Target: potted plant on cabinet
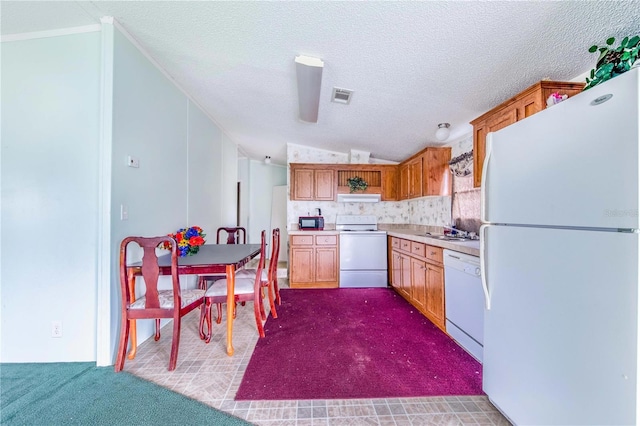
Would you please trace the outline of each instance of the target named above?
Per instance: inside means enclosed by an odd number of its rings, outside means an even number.
[[[600,54],[595,68],[591,70],[590,77],[586,78],[587,84],[583,90],[586,90],[625,72],[638,65],[640,53],[640,36],[637,35],[630,38],[626,37],[621,41],[619,46],[614,49],[613,45],[616,39],[613,37],[606,39],[606,46],[600,46],[594,45],[590,47],[589,52],[594,53],[599,50]]]
[[[347,179],[347,183],[350,189],[350,193],[353,193],[357,191],[362,191],[366,190],[368,186],[367,182],[362,179],[362,178],[358,176],[357,176],[352,177]]]

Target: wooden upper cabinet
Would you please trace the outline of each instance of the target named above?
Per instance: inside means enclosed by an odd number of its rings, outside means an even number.
[[[451,159],[451,148],[427,148],[423,155],[423,181],[422,196],[431,196],[438,195],[440,196],[451,195],[452,185],[452,175],[449,168],[449,162]]]
[[[401,164],[399,168],[399,200],[414,198],[424,196],[442,196],[451,194],[451,185],[452,181],[448,163],[451,158],[451,148],[428,147]]]
[[[381,194],[381,201],[398,201],[398,166],[385,164],[330,164],[308,163],[290,163],[291,174],[290,178],[291,200],[306,201],[335,201],[337,193],[350,193],[348,185],[348,179],[357,176],[366,181],[369,187],[363,193],[370,194]]]
[[[422,155],[408,162],[409,170],[409,198],[414,198],[422,196],[423,166],[423,162]]]
[[[315,196],[314,200],[329,201],[333,201],[335,198],[335,172],[332,170],[315,170],[314,188]]]
[[[303,168],[291,167],[291,199],[301,201],[334,201],[336,191],[335,170],[325,170],[310,168]]]
[[[314,181],[315,171],[306,169],[297,169],[292,171],[292,177],[291,181],[292,185],[291,198],[294,200],[314,200],[314,189],[315,185]]]
[[[398,167],[385,167],[382,171],[382,186],[381,201],[393,201],[398,200],[398,187],[397,183],[398,177]]]
[[[402,164],[399,169],[399,196],[400,200],[409,199],[409,168],[408,164]]]
[[[581,92],[584,87],[585,83],[547,81],[542,81],[531,86],[516,96],[504,102],[471,122],[474,129],[473,133],[474,171],[474,187],[481,186],[483,164],[486,153],[486,137],[488,133],[497,131],[515,122],[526,118],[546,108],[546,100],[553,92],[558,92],[562,95],[566,94],[570,97]]]

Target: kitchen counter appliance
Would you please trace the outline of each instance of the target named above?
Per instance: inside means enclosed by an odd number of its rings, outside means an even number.
[[[324,230],[324,218],[321,216],[300,216],[298,222],[299,230]]]
[[[489,135],[483,173],[481,215],[481,268],[486,299],[483,365],[483,389],[493,403],[515,424],[561,425],[574,424],[638,424],[640,420],[639,284],[640,126],[640,69],[636,68]]]
[[[339,231],[340,287],[384,287],[388,286],[387,263],[387,235],[385,231],[378,230],[376,217],[369,215],[336,215],[336,230]]]
[[[483,358],[483,330],[484,308],[484,295],[480,275],[480,262],[479,257],[444,249],[443,254],[444,272],[445,276],[446,332],[481,363]]]

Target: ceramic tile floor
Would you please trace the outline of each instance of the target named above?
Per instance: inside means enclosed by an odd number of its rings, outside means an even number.
[[[507,419],[500,414],[485,396],[335,400],[234,401],[235,394],[240,384],[258,338],[251,304],[238,307],[238,315],[234,325],[233,340],[236,354],[232,357],[227,356],[225,350],[225,323],[218,325],[214,323],[214,335],[209,345],[200,340],[198,330],[199,310],[194,311],[183,318],[177,368],[172,373],[167,370],[171,340],[171,327],[163,327],[160,341],[148,340],[141,344],[135,360],[126,360],[125,371],[192,398],[258,425],[445,425],[510,425]],[[277,380],[276,372],[273,380]]]

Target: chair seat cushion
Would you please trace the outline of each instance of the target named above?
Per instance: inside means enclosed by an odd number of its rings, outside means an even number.
[[[255,269],[242,269],[236,272],[236,277],[249,278],[255,279],[256,274],[257,270]],[[264,269],[262,270],[261,279],[263,281],[267,281],[268,279],[268,273],[269,272]]]
[[[192,289],[188,290],[181,290],[181,308],[191,304],[199,299],[204,298],[205,291],[200,289]],[[174,301],[173,290],[163,290],[158,292],[160,305],[160,308],[165,309],[172,309],[174,306]],[[146,297],[142,296],[130,305],[130,309],[145,309]]]
[[[250,294],[254,293],[254,279],[238,277],[235,281],[235,295],[246,294]],[[206,292],[204,296],[206,297],[227,296],[227,279],[223,279],[217,281],[212,284]]]

